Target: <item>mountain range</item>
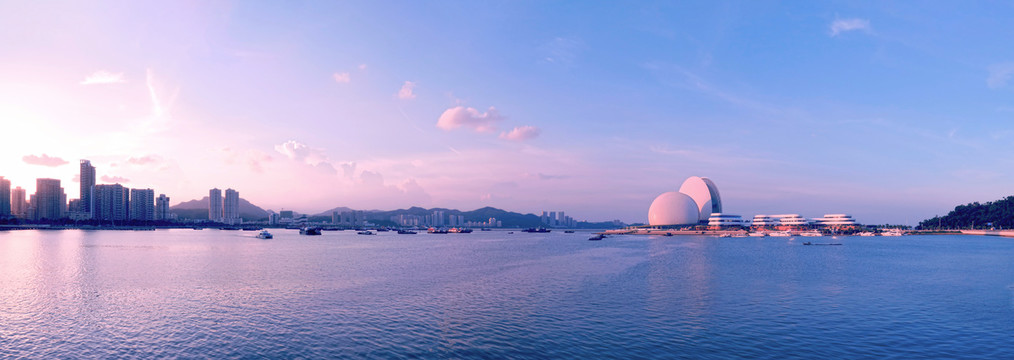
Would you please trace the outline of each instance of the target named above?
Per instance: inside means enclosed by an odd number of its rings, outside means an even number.
[[[209,197],[205,196],[204,198],[197,200],[190,200],[170,207],[170,211],[176,214],[181,219],[189,219],[204,220],[208,219],[209,203]],[[240,217],[247,221],[254,221],[268,218],[268,212],[244,199],[240,197],[239,202],[239,209]]]

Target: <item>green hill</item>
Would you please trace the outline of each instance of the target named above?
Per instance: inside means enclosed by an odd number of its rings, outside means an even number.
[[[993,202],[982,203],[976,202],[958,206],[945,216],[938,216],[924,220],[919,223],[918,229],[990,228],[994,227],[1007,229],[1014,228],[1014,196],[1009,196]]]

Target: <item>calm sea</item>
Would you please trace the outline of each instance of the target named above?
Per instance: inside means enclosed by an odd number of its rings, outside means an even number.
[[[111,231],[0,231],[0,358],[149,358],[162,357],[237,358],[599,358],[1014,358],[1014,239],[966,236],[923,236],[868,238],[738,238],[615,236],[602,241],[587,241],[589,233],[511,234],[501,231],[438,235],[429,234],[360,236],[350,231],[308,237],[291,230],[275,230],[275,240],[255,239],[256,232],[207,230]],[[803,241],[844,243],[840,246],[802,246]]]

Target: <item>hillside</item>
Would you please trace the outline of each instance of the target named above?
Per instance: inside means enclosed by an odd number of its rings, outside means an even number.
[[[538,227],[543,225],[539,216],[532,214],[523,214],[490,207],[485,207],[470,211],[442,208],[432,208],[410,207],[412,208],[386,211],[371,210],[366,212],[366,217],[373,221],[388,221],[392,216],[405,215],[425,216],[431,214],[435,211],[443,211],[445,216],[454,215],[462,215],[465,221],[484,222],[494,218],[502,222],[504,227]],[[611,222],[601,222],[597,223],[579,222],[578,228],[612,228],[623,225]],[[330,218],[333,211],[353,211],[346,207],[338,207],[315,215],[310,220],[325,221]]]
[[[1003,199],[985,203],[976,202],[957,206],[945,216],[939,216],[924,220],[919,223],[918,229],[932,229],[941,228],[945,229],[966,228],[987,228],[991,227],[1009,229],[1014,227],[1014,196],[1009,196]]]
[[[170,207],[170,211],[176,214],[181,219],[208,219],[209,196],[198,200],[192,200],[181,203],[174,206]],[[240,197],[239,202],[239,207],[240,217],[246,220],[256,220],[263,219],[268,217],[268,212],[244,199]]]

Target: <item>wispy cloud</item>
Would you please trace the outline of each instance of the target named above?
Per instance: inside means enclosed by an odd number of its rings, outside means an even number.
[[[1014,62],[1009,62],[1005,63],[999,63],[988,66],[988,72],[987,83],[988,87],[994,89],[1006,86],[1011,77],[1014,76]]]
[[[334,80],[338,83],[350,83],[350,74],[347,72],[337,73],[337,72],[333,74],[333,76]]]
[[[130,182],[130,180],[124,177],[118,176],[114,176],[102,175],[100,179],[105,182],[116,183],[123,183]]]
[[[450,130],[461,127],[468,128],[478,132],[491,132],[495,131],[495,123],[504,119],[497,111],[494,107],[490,107],[486,112],[482,112],[470,107],[457,106],[446,110],[439,118],[436,126],[444,130]]]
[[[872,29],[868,20],[856,18],[849,19],[835,19],[830,25],[830,36],[836,36],[842,33],[852,31],[859,31],[870,32]]]
[[[126,81],[124,73],[112,73],[104,70],[100,70],[93,73],[80,82],[81,85],[112,84],[121,83],[125,83]]]
[[[416,84],[410,81],[405,81],[398,93],[398,98],[401,99],[408,100],[416,98],[413,90]]]
[[[42,156],[31,155],[27,155],[22,158],[25,163],[32,165],[37,165],[50,167],[54,167],[63,165],[68,163],[68,162],[58,157],[51,157],[45,154],[40,155]]]
[[[135,165],[143,165],[154,164],[160,162],[161,158],[157,156],[153,155],[145,155],[145,156],[134,158],[136,157],[132,157],[128,158],[127,163]]]
[[[540,134],[540,130],[533,126],[522,126],[520,127],[516,127],[509,132],[503,132],[500,134],[500,138],[503,139],[515,141],[523,141],[535,138]]]

